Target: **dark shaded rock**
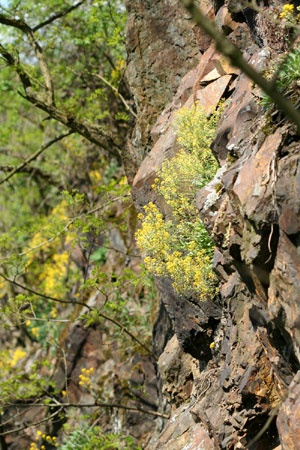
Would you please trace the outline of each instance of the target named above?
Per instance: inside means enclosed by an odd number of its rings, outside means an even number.
[[[196,299],[190,298],[186,298],[176,293],[173,288],[170,280],[166,279],[158,279],[157,284],[160,290],[162,301],[170,319],[179,342],[182,347],[185,351],[201,361],[205,365],[211,357],[210,345],[212,332],[221,317],[221,306],[216,302],[196,302]]]
[[[158,356],[162,353],[168,341],[170,340],[174,333],[173,327],[163,302],[160,301],[159,310],[156,321],[153,328],[153,349],[154,353]]]

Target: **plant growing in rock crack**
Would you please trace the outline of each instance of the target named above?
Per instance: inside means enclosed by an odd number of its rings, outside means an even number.
[[[299,105],[299,93],[300,85],[299,87],[300,73],[300,44],[287,55],[281,58],[281,60],[271,71],[274,76],[275,72],[275,84],[277,89],[288,97],[293,103],[297,108]],[[274,104],[270,97],[263,93],[262,96],[261,103],[268,111]]]
[[[218,168],[217,163],[209,147],[214,137],[216,126],[223,108],[221,105],[212,115],[207,115],[203,107],[197,105],[190,108],[183,108],[176,114],[174,124],[181,149],[173,158],[164,162],[153,187],[158,194],[163,197],[167,205],[168,213],[164,216],[154,203],[149,203],[144,209],[144,213],[140,214],[142,225],[136,236],[138,245],[145,255],[145,266],[155,276],[171,278],[175,290],[180,294],[197,296],[201,301],[213,298],[216,293],[216,279],[212,269],[211,263],[213,252],[213,244],[198,214],[195,203],[195,190],[201,188],[212,179]]]

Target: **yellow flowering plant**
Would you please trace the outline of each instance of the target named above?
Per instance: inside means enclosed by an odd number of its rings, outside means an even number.
[[[82,387],[87,388],[85,389],[91,390],[92,388],[92,386],[91,377],[94,372],[94,368],[92,367],[88,369],[87,368],[83,368],[81,369],[81,373],[79,376],[79,382],[78,384]]]
[[[210,147],[223,106],[214,113],[208,116],[202,107],[197,105],[190,108],[182,108],[176,115],[174,123],[177,135],[177,140],[182,147],[173,158],[164,162],[153,187],[156,192],[165,199],[168,209],[168,214],[166,218],[154,203],[150,203],[144,207],[144,212],[139,215],[142,225],[136,234],[137,244],[145,255],[145,267],[156,277],[171,277],[174,289],[179,293],[186,295],[195,295],[201,300],[211,299],[216,293],[216,278],[212,271],[213,244],[198,214],[195,202],[195,192],[212,179],[218,168],[217,162],[212,154]]]
[[[300,9],[298,5],[295,12],[295,7],[292,3],[288,3],[284,5],[283,4],[281,11],[279,15],[279,19],[283,20],[295,26],[299,23],[300,19],[300,15],[299,13]],[[297,15],[296,13],[297,10]]]

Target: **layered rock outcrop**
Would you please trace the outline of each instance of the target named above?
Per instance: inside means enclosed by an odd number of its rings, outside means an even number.
[[[137,167],[132,190],[138,209],[150,201],[159,202],[151,187],[162,162],[176,153],[178,147],[172,123],[174,112],[184,105],[191,106],[196,100],[206,108],[215,107],[221,98],[227,98],[228,104],[221,120],[212,150],[221,166],[216,178],[196,195],[199,212],[216,245],[214,267],[220,282],[220,293],[214,302],[199,302],[194,298],[186,298],[177,294],[167,279],[157,280],[163,305],[171,322],[175,335],[163,349],[164,344],[156,346],[161,350],[158,368],[171,417],[149,442],[146,448],[159,450],[234,449],[298,449],[300,440],[299,418],[299,327],[300,258],[299,253],[299,139],[293,126],[287,122],[273,123],[260,106],[257,91],[246,77],[230,66],[196,27],[192,25],[178,1],[136,2],[127,0],[129,22],[128,39],[129,65],[127,77],[137,104],[138,117],[130,148]],[[277,50],[260,48],[259,30],[249,27],[246,14],[231,16],[226,6],[218,5],[216,21],[243,51],[245,58],[259,70],[266,68]],[[161,333],[170,332],[163,319],[157,325]],[[205,9],[210,18],[214,13],[213,5],[205,4]]]

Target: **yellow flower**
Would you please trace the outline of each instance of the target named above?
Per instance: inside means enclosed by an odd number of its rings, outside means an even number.
[[[286,4],[282,6],[282,11],[279,16],[282,19],[291,18],[294,12],[294,5],[292,4]]]
[[[31,332],[34,337],[38,339],[39,337],[39,328],[37,327],[33,327],[32,329],[31,327]]]
[[[84,368],[81,369],[81,373],[79,376],[79,385],[88,388],[86,389],[91,389],[92,387],[92,383],[90,378],[91,376],[94,372],[94,368],[92,366],[90,369]]]
[[[19,347],[17,347],[15,351],[12,353],[11,366],[14,367],[16,366],[18,362],[26,356],[26,352]]]

